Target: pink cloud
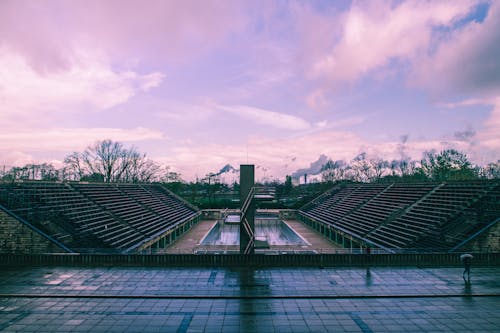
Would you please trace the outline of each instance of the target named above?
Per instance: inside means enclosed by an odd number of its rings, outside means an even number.
[[[28,118],[44,112],[73,112],[84,108],[88,111],[97,111],[109,108],[125,102],[139,92],[148,90],[159,85],[165,76],[161,73],[155,72],[143,75],[132,71],[119,72],[113,71],[107,63],[95,57],[87,55],[81,55],[78,62],[71,64],[66,71],[58,71],[41,74],[26,63],[23,57],[0,48],[0,100],[2,100],[0,118],[6,121],[10,118]]]
[[[332,44],[329,52],[323,54],[315,60],[310,70],[314,78],[325,78],[332,84],[337,85],[343,82],[354,82],[363,76],[373,71],[381,69],[388,65],[392,59],[400,59],[411,62],[429,51],[433,28],[439,26],[448,26],[464,15],[468,13],[474,3],[473,1],[443,1],[435,2],[407,1],[394,6],[392,1],[359,2],[352,6],[348,12],[341,16],[341,24],[342,34],[339,41]]]
[[[437,98],[441,98],[455,94],[463,94],[477,98],[485,98],[498,96],[500,81],[500,26],[500,2],[492,2],[488,11],[488,15],[482,23],[472,23],[453,34],[439,45],[435,53],[421,58],[416,63],[412,77],[417,79],[414,84],[426,88]]]
[[[305,120],[296,116],[264,109],[245,105],[214,105],[217,109],[242,117],[255,123],[261,125],[290,130],[306,130],[310,128],[311,124]]]
[[[218,170],[227,163],[236,166],[249,162],[262,167],[265,171],[265,176],[284,180],[284,176],[291,173],[297,169],[306,167],[319,156],[323,154],[335,160],[343,159],[349,161],[361,152],[365,152],[372,157],[381,157],[385,159],[397,159],[401,157],[401,144],[400,140],[392,141],[375,142],[365,140],[351,132],[345,131],[326,130],[290,138],[274,139],[263,137],[255,137],[248,140],[246,144],[206,144],[202,146],[194,144],[175,144],[170,157],[159,156],[158,160],[181,172],[185,180],[193,180],[197,177],[203,177],[208,172]],[[469,152],[471,148],[467,143],[451,138],[447,140],[411,140],[405,143],[405,154],[414,159],[420,159],[424,151],[434,149],[438,151],[450,147]],[[264,177],[264,172],[260,168],[256,175],[258,179]]]
[[[494,101],[493,109],[490,114],[488,118],[485,122],[482,129],[479,131],[478,136],[481,142],[481,144],[491,149],[495,152],[496,158],[494,155],[494,160],[500,159],[500,95]]]
[[[0,43],[27,58],[27,63],[40,73],[69,69],[74,61],[75,56],[75,48],[98,49],[105,52],[115,62],[126,66],[143,61],[164,65],[165,60],[181,63],[215,47],[231,34],[245,26],[245,17],[241,11],[241,3],[236,1],[173,1],[151,0],[146,2],[137,0],[77,1],[48,0],[42,1],[0,1]]]
[[[9,132],[3,131],[0,135],[0,152],[17,151],[21,152],[48,151],[57,151],[65,153],[81,149],[98,140],[108,138],[115,141],[126,142],[134,142],[146,140],[164,140],[165,136],[162,132],[140,127],[130,129],[114,128],[58,128],[25,130],[19,129]]]

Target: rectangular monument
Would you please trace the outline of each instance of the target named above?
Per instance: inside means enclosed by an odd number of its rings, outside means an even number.
[[[252,197],[250,203],[247,209],[245,215],[241,215],[240,232],[240,254],[253,254],[254,252],[255,210],[255,202]],[[243,210],[243,206],[249,194],[254,186],[254,165],[240,165],[240,209]]]

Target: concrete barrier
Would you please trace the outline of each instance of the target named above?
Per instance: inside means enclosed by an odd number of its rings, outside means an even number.
[[[249,255],[229,254],[225,255],[213,254],[196,255],[192,254],[131,255],[115,254],[0,254],[0,266],[19,266],[23,265],[32,266],[48,265],[61,266],[119,266],[196,267],[321,267],[344,266],[428,266],[432,267],[453,266],[461,266],[462,264],[459,259],[459,253],[413,253],[409,254],[292,254],[270,255],[259,254]],[[500,266],[500,253],[474,253],[473,266]]]

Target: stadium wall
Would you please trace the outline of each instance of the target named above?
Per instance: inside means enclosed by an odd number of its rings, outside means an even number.
[[[67,251],[60,247],[25,224],[5,212],[4,210],[0,209],[0,253],[32,254],[30,253],[65,253]]]
[[[488,252],[500,252],[500,222],[497,223],[477,237],[469,242],[469,243],[458,249],[460,251],[465,251]]]
[[[230,254],[224,255],[209,254],[199,255],[190,254],[144,255],[76,254],[0,254],[0,266],[39,265],[78,266],[125,266],[196,267],[334,267],[338,266],[363,267],[388,266],[446,267],[459,267],[463,265],[459,258],[461,253],[431,253],[423,254],[411,253],[409,254],[296,254],[274,255],[257,254],[251,255]],[[500,253],[473,253],[474,258],[472,263],[474,267],[481,266],[485,267],[500,266]]]

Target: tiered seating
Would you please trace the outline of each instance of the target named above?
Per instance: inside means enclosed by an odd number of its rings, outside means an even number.
[[[382,194],[386,189],[388,185],[367,184],[353,191],[346,203],[342,203],[339,211],[343,216],[336,214],[338,219],[336,223],[353,232],[353,233],[361,235],[364,231],[363,220],[355,218],[364,215],[358,212],[369,203]],[[364,219],[365,222],[369,220]]]
[[[395,220],[383,226],[375,232],[366,238],[376,241],[389,247],[409,247],[420,238],[430,234],[435,234],[439,232],[439,228],[450,222],[453,217],[464,210],[478,199],[487,189],[486,183],[472,183],[458,184],[454,183],[448,184],[443,183],[438,186],[420,201]],[[442,246],[438,241],[434,246]]]
[[[360,236],[365,236],[369,233],[374,231],[390,218],[394,217],[403,211],[408,207],[415,202],[424,194],[430,190],[435,186],[429,185],[419,185],[401,186],[401,184],[395,184],[388,187],[383,191],[351,214],[344,217],[343,221],[351,225],[351,230],[356,231]]]
[[[500,217],[500,185],[493,183],[488,186],[484,184],[475,184],[466,190],[471,197],[470,201],[466,202],[456,214],[443,225],[436,228],[416,241],[414,247],[443,247],[443,243],[447,247],[453,247],[491,222]]]
[[[52,227],[55,223],[62,224],[61,228],[67,232],[62,237],[70,235],[74,238],[75,244],[67,244],[79,247],[123,247],[139,240],[130,227],[116,220],[113,216],[79,193],[62,183],[32,182],[15,184],[11,188],[10,198],[18,198],[19,203],[16,208],[10,209],[16,214],[39,225],[36,220],[47,219],[52,222]],[[65,241],[57,234],[53,234],[49,231],[52,237]],[[41,227],[47,231],[50,226]],[[15,207],[12,203],[6,206]]]
[[[152,236],[161,230],[165,229],[165,221],[156,213],[142,206],[136,201],[125,193],[121,191],[115,186],[111,186],[107,184],[72,184],[75,188],[94,202],[113,214],[120,219],[124,221],[130,226],[139,234],[145,236]]]
[[[364,203],[369,202],[387,187],[387,185],[357,184],[350,184],[337,191],[333,191],[324,195],[313,205],[308,204],[302,208],[302,212],[323,222],[343,228],[345,230],[349,230],[356,234],[362,234],[351,222],[348,216],[355,213],[356,209],[361,209]]]
[[[172,225],[196,214],[195,210],[182,203],[179,199],[169,194],[162,189],[160,185],[141,185],[119,184],[118,189],[132,198],[145,207],[156,213],[166,221],[168,225]]]
[[[455,237],[447,237],[454,239],[455,243],[467,236],[471,231],[479,229],[477,219],[465,218],[464,213],[473,208],[474,212],[469,212],[470,216],[477,214],[478,208],[474,208],[477,203],[481,202],[481,211],[484,211],[485,200],[488,200],[488,211],[493,212],[481,219],[487,222],[499,216],[500,209],[497,191],[499,186],[497,182],[470,182],[403,184],[396,183],[389,185],[366,184],[350,185],[338,191],[333,191],[314,203],[304,207],[302,213],[324,223],[330,224],[360,239],[388,248],[408,248],[416,246],[451,247],[452,244],[443,244],[444,232],[454,233]],[[461,223],[459,218],[468,222]]]
[[[329,193],[318,200],[311,205],[305,205],[307,206],[306,210],[312,213],[320,213],[328,209],[336,203],[342,200],[347,196],[353,191],[357,189],[360,186],[352,185],[347,187],[341,188],[335,188]]]
[[[0,183],[0,203],[19,216],[39,227],[51,236],[62,241],[67,238],[65,244],[74,248],[107,248],[123,250],[139,245],[150,238],[160,234],[180,223],[197,215],[197,211],[183,202],[173,195],[158,189],[151,185],[147,189],[140,185],[129,185],[69,183],[27,182],[23,183],[6,184]],[[153,191],[162,192],[157,195]]]

